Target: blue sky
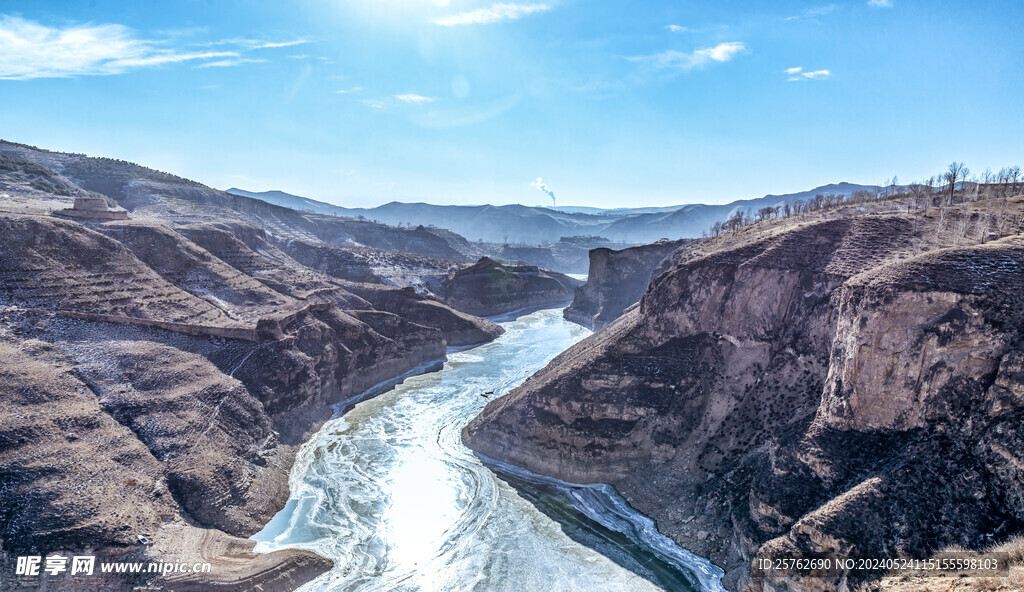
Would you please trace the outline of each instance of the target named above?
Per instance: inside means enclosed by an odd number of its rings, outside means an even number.
[[[965,161],[975,172],[1024,162],[1024,40],[1024,4],[1018,1],[960,2],[889,0],[820,2],[741,2],[533,0],[371,0],[112,2],[0,2],[0,137],[43,147],[127,159],[223,188],[278,189],[344,205],[367,206],[393,200],[444,203],[551,203],[536,185],[540,176],[562,205],[625,206],[712,203],[800,190],[835,181],[880,183],[896,173],[903,183],[937,174],[953,159]]]

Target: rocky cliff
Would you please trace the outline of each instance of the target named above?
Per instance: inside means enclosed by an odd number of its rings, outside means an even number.
[[[846,216],[841,211],[819,219],[762,224],[678,248],[651,282],[639,307],[564,353],[517,390],[491,403],[464,432],[465,443],[485,454],[568,480],[611,482],[683,547],[708,557],[727,570],[726,586],[734,590],[831,590],[858,583],[844,578],[753,577],[749,564],[755,556],[923,556],[950,545],[980,550],[1024,528],[1024,383],[1021,362],[1024,357],[1024,239],[1014,234],[984,244],[949,228],[950,215],[960,229],[998,210],[1020,219],[1024,198],[1006,202],[965,204],[949,211]]]
[[[589,269],[587,283],[575,289],[573,301],[564,311],[565,318],[596,330],[604,327],[620,316],[630,307],[639,302],[659,264],[671,253],[681,246],[684,241],[661,241],[653,244],[623,249],[618,251],[605,248],[591,250],[589,256]]]
[[[89,584],[116,590],[139,586],[202,590],[290,590],[329,568],[329,562],[305,551],[255,555],[247,538],[261,529],[288,499],[288,475],[298,446],[333,413],[331,405],[445,355],[446,346],[485,342],[502,333],[499,326],[454,310],[438,300],[366,275],[359,259],[321,244],[322,272],[304,266],[277,245],[286,243],[245,221],[175,224],[156,219],[78,222],[41,215],[0,213],[0,398],[0,559],[5,574],[13,574],[13,556],[59,553],[95,554],[100,561],[213,562],[215,573],[154,579],[151,574],[99,576]],[[69,591],[82,584],[73,578],[34,578],[20,582],[26,586]],[[424,257],[376,251],[395,269],[424,262]],[[6,191],[20,191],[20,186],[1,185]],[[331,261],[356,262],[352,268]],[[339,279],[351,271],[354,281]]]
[[[449,276],[443,283],[444,301],[455,309],[474,315],[489,316],[526,308],[559,304],[568,302],[575,288],[583,283],[563,274],[532,266],[518,265],[505,265],[483,256],[476,264],[462,269]]]

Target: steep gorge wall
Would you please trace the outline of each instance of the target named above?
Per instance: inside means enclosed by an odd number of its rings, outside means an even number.
[[[289,472],[298,446],[334,413],[330,406],[445,355],[448,342],[487,341],[501,333],[500,327],[404,290],[335,281],[303,267],[260,242],[259,233],[241,237],[262,248],[258,254],[227,227],[195,224],[184,229],[188,239],[169,227],[145,222],[99,226],[100,233],[77,223],[30,215],[0,219],[6,245],[0,256],[4,289],[0,291],[0,353],[13,364],[0,369],[0,391],[6,394],[0,421],[0,489],[5,503],[0,515],[1,563],[13,555],[90,550],[106,560],[213,561],[219,574],[187,584],[203,590],[237,580],[236,590],[268,577],[267,589],[298,584],[326,570],[330,563],[308,553],[287,551],[263,557],[252,554],[245,538],[260,530],[287,501]],[[103,583],[115,589],[158,584],[141,575]],[[74,589],[73,578],[49,583],[57,590]],[[224,319],[221,325],[206,325],[205,318]],[[366,299],[344,289],[360,289]],[[139,535],[155,545],[139,545]]]
[[[752,579],[749,564],[756,553],[924,554],[950,544],[979,549],[1024,525],[1019,502],[1024,491],[1021,438],[1024,386],[1020,374],[1024,269],[1024,244],[1012,237],[986,245],[915,255],[915,225],[899,215],[829,221],[757,235],[715,248],[679,250],[652,282],[639,307],[569,350],[511,394],[492,402],[464,432],[466,443],[485,454],[569,480],[611,482],[682,545],[724,566],[730,590],[830,590],[841,582],[808,578]]]
[[[576,288],[572,304],[564,310],[564,318],[596,330],[608,325],[640,300],[647,288],[653,274],[660,263],[686,241],[665,241],[616,251],[604,248],[590,250],[587,283]]]

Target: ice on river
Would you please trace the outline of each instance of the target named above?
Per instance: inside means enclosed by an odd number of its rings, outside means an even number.
[[[328,422],[300,451],[291,476],[291,498],[287,506],[255,537],[258,552],[299,547],[335,560],[335,569],[300,588],[304,591],[414,591],[624,591],[719,589],[720,569],[676,546],[656,531],[652,522],[632,509],[608,486],[578,486],[542,477],[499,463],[486,464],[461,444],[460,431],[492,398],[505,394],[568,347],[585,337],[590,331],[562,319],[561,310],[541,310],[502,324],[507,332],[490,344],[451,354],[441,371],[409,378],[389,392],[361,402],[341,417]]]

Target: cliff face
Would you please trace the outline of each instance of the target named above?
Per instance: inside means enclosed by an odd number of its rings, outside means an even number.
[[[885,557],[907,552],[919,556],[953,544],[978,550],[1022,528],[1024,385],[1021,374],[1024,291],[1024,242],[1015,235],[983,245],[937,249],[954,241],[936,225],[937,219],[920,214],[853,217],[805,224],[762,225],[712,241],[700,241],[678,249],[652,281],[639,307],[563,354],[516,391],[494,402],[463,432],[466,443],[485,454],[568,480],[611,482],[680,544],[726,568],[728,588],[750,590],[832,590],[842,583],[833,579],[751,578],[750,561],[755,555],[823,553]],[[953,215],[976,216],[966,205]]]
[[[0,215],[0,360],[0,487],[4,502],[0,511],[0,563],[20,554],[92,551],[102,560],[214,562],[217,573],[206,579],[176,581],[178,588],[250,589],[256,582],[268,589],[291,589],[330,567],[328,562],[308,553],[251,554],[249,536],[260,530],[288,499],[288,476],[298,446],[332,414],[331,405],[445,355],[447,345],[488,341],[501,333],[501,328],[408,289],[343,281],[304,267],[270,242],[262,230],[243,224],[169,226],[151,221],[80,223],[43,216]],[[171,581],[111,575],[110,588],[167,585]],[[75,579],[50,581],[54,589],[74,589]],[[154,543],[140,545],[139,535]]]
[[[573,290],[583,283],[563,274],[530,266],[514,266],[504,265],[484,256],[475,264],[460,270],[449,276],[443,283],[443,291],[445,302],[454,308],[466,313],[481,316],[490,316],[525,308],[559,304],[570,300]]]
[[[5,574],[13,573],[13,556],[90,551],[101,561],[213,562],[213,573],[195,576],[109,575],[93,580],[97,588],[165,587],[184,590],[291,590],[330,567],[330,563],[310,553],[289,551],[256,556],[247,537],[260,530],[288,499],[288,476],[298,446],[334,412],[330,406],[445,355],[447,346],[488,342],[503,331],[497,325],[455,310],[435,298],[399,286],[437,291],[443,277],[465,265],[463,250],[474,251],[465,239],[446,231],[395,228],[369,222],[311,215],[221,192],[184,179],[123,162],[41,150],[0,142],[0,171],[0,213],[0,235],[0,497],[0,560]],[[130,209],[132,220],[62,220],[45,214],[98,190]],[[75,578],[27,579],[24,586],[75,590]]]
[[[666,257],[682,245],[684,241],[665,241],[652,244],[629,248],[617,251],[605,248],[590,250],[588,278],[586,284],[576,288],[572,304],[563,312],[566,319],[596,330],[604,327],[620,316],[630,307],[638,302],[645,292],[655,270]]]
[[[368,284],[342,284],[353,293],[372,301],[377,309],[397,314],[418,324],[442,330],[448,346],[465,346],[479,344],[494,339],[503,333],[503,328],[486,320],[454,310],[435,298],[420,294],[411,288],[398,288],[387,286]]]

